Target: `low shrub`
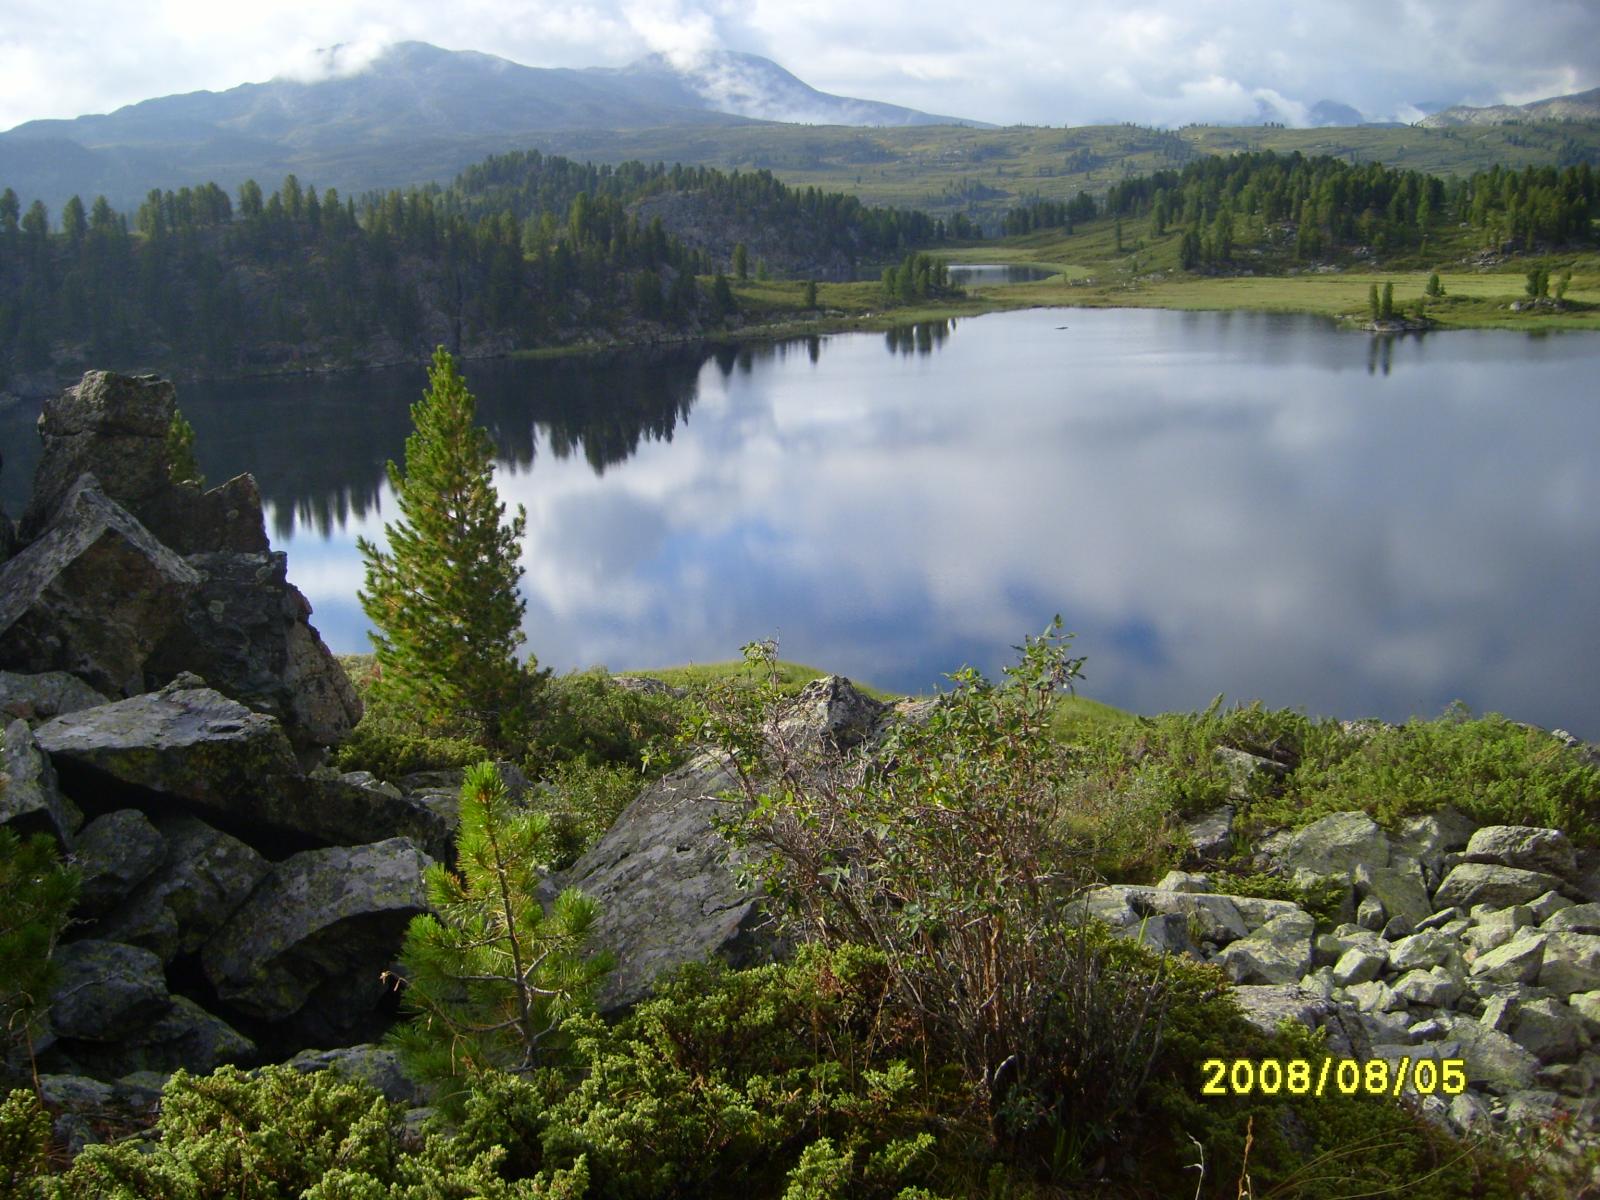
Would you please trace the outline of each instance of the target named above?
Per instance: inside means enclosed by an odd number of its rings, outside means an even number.
[[[9,1075],[19,1080],[30,1072],[30,1048],[39,1031],[38,1022],[43,1016],[55,974],[51,956],[78,895],[79,871],[61,863],[54,838],[41,832],[23,839],[9,829],[0,826],[0,944],[0,1083]]]

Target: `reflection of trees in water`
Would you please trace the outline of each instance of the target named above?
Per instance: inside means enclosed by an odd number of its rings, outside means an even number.
[[[325,537],[376,510],[389,459],[403,463],[405,442],[411,430],[410,408],[425,388],[425,373],[418,367],[321,377],[190,384],[180,390],[179,403],[196,428],[199,460],[208,479],[219,482],[243,471],[252,472],[273,515],[273,537],[283,540],[302,528]],[[540,439],[558,459],[580,454],[598,474],[633,455],[644,441],[668,440],[694,404],[698,375],[709,354],[705,348],[678,348],[660,352],[634,352],[611,359],[584,358],[533,362],[495,361],[463,363],[463,373],[478,402],[477,415],[497,445],[497,459],[518,471],[531,468]],[[749,361],[771,354],[764,346]]]
[[[929,355],[943,344],[954,330],[956,325],[955,317],[919,322],[890,328],[885,331],[886,347],[890,353]]]
[[[1381,369],[1381,375],[1387,376],[1391,373],[1394,337],[1387,334],[1374,334],[1369,344],[1367,368],[1369,375],[1377,375]]]

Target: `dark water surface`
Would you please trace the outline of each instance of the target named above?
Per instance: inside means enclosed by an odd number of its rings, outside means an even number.
[[[885,334],[854,334],[739,351],[633,355],[606,362],[467,363],[465,373],[501,451],[500,495],[527,506],[527,645],[546,665],[625,668],[735,658],[742,641],[777,634],[783,655],[898,690],[927,690],[966,661],[993,673],[1059,610],[1088,660],[1084,694],[1141,711],[1203,707],[1216,693],[1342,716],[1436,715],[1452,700],[1600,739],[1600,337],[1457,331],[1386,343],[1296,316],[1061,309],[1001,314]],[[394,509],[382,464],[400,456],[424,373],[418,369],[303,380],[189,385],[179,390],[210,480],[253,469],[269,504],[269,528],[335,651],[366,650],[357,534],[378,538]],[[36,451],[29,412],[0,413],[5,507],[16,515]]]
[[[1004,264],[951,264],[948,269],[952,283],[959,285],[990,285],[1037,281],[1059,273],[1046,268],[1028,265]]]

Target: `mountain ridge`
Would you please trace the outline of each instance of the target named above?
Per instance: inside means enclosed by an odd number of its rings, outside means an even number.
[[[1525,121],[1600,120],[1600,86],[1586,91],[1548,98],[1520,105],[1496,105],[1477,107],[1466,105],[1458,105],[1443,109],[1423,118],[1418,124],[1426,128],[1445,128],[1466,125],[1494,125]]]

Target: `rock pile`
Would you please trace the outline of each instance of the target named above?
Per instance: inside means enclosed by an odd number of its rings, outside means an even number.
[[[454,812],[430,777],[408,792],[359,774],[340,776],[318,763],[361,715],[357,694],[308,621],[310,606],[285,577],[285,555],[270,550],[255,482],[246,474],[207,492],[169,479],[165,434],[174,412],[173,388],[162,380],[93,372],[42,411],[43,456],[19,526],[0,514],[0,664],[0,823],[20,833],[48,832],[82,872],[81,901],[56,957],[60,972],[44,1032],[30,1047],[63,1114],[100,1102],[144,1103],[178,1067],[196,1072],[362,1042],[382,1029],[394,1004],[382,981],[410,917],[425,910],[424,868],[453,850]]]
[[[1256,863],[1304,884],[1332,881],[1341,889],[1339,923],[1319,934],[1314,916],[1292,903],[1213,893],[1205,873],[1172,872],[1155,887],[1103,886],[1085,897],[1087,908],[1127,937],[1214,962],[1235,982],[1238,999],[1251,1020],[1270,1031],[1285,1017],[1328,1029],[1329,1054],[1362,1058],[1464,1060],[1465,1092],[1421,1097],[1422,1108],[1460,1133],[1565,1114],[1586,1130],[1600,1126],[1600,864],[1593,854],[1579,854],[1560,830],[1517,826],[1478,826],[1449,809],[1407,822],[1397,835],[1387,834],[1363,812],[1341,812],[1261,841]]]

